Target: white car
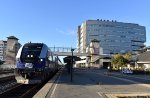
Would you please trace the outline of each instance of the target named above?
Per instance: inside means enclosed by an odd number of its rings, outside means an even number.
[[[121,72],[125,74],[133,74],[133,71],[129,69],[123,69]]]

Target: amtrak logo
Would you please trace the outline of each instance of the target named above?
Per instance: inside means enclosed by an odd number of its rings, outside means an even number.
[[[27,63],[26,62],[25,67],[29,68],[33,68],[33,64],[31,63]]]

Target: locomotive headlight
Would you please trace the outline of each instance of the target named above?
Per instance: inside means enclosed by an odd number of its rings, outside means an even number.
[[[30,56],[33,57],[33,55]]]
[[[41,63],[43,60],[44,59],[40,59]]]

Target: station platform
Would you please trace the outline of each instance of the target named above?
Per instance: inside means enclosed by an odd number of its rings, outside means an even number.
[[[73,79],[71,83],[71,75],[66,71],[68,70],[64,69],[60,71],[59,71],[56,76],[47,83],[33,98],[104,98],[100,96],[99,96],[95,90],[95,86],[98,86],[93,81],[88,78],[87,74],[83,74],[84,72],[84,70],[76,69],[73,71]]]

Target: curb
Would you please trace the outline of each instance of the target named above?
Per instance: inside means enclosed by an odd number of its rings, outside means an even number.
[[[59,70],[56,75],[45,84],[33,97],[34,98],[46,98],[47,95],[53,86],[53,85],[60,75],[62,73],[63,69],[63,68]]]

